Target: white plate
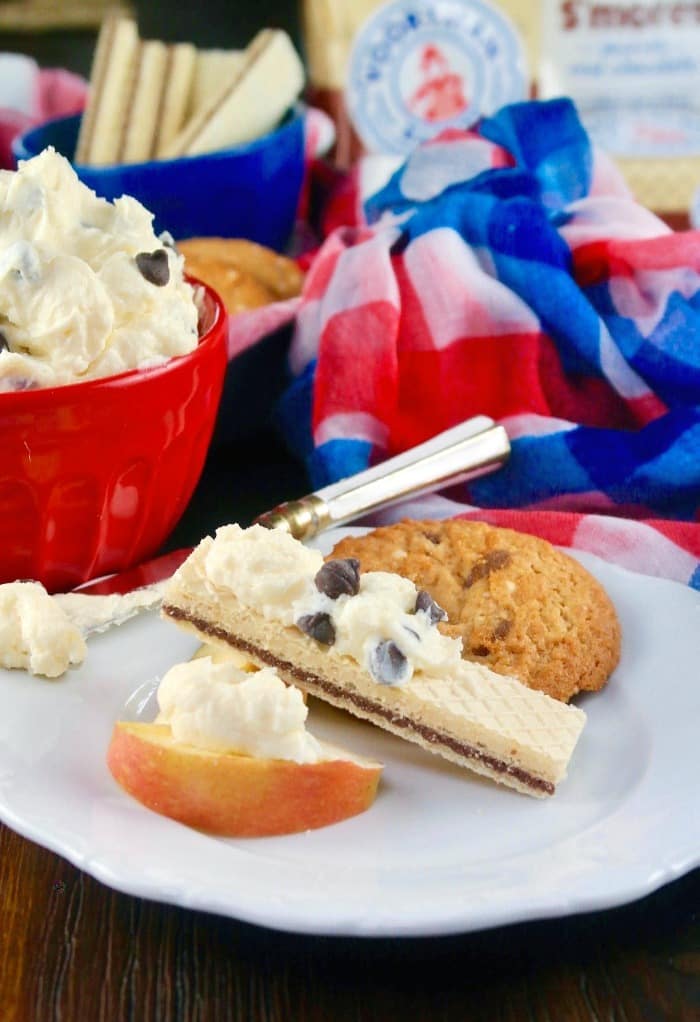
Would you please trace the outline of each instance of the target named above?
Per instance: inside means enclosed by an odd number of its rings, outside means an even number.
[[[314,705],[311,725],[320,736],[382,760],[386,766],[375,806],[357,818],[320,830],[282,838],[231,840],[213,839],[147,811],[116,787],[104,763],[113,722],[120,717],[150,717],[152,693],[164,669],[194,652],[196,641],[151,614],[92,640],[86,664],[54,683],[18,672],[0,672],[0,817],[13,829],[62,855],[108,885],[134,895],[210,911],[285,930],[334,935],[436,935],[609,907],[644,895],[700,864],[700,814],[698,808],[700,689],[700,595],[680,585],[633,574],[590,557],[580,558],[607,588],[619,611],[623,629],[623,660],[605,691],[580,701],[590,716],[565,781],[554,798],[541,802],[481,780],[413,746],[329,708]]]

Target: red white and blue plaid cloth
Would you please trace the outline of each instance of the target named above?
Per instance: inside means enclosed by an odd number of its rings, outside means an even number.
[[[314,488],[342,478],[479,413],[503,423],[513,443],[507,466],[441,498],[404,507],[391,513],[463,514],[530,532],[644,573],[678,580],[700,589],[700,231],[676,233],[633,200],[613,164],[594,150],[569,100],[521,103],[503,109],[470,133],[451,133],[415,151],[378,191],[364,195],[370,162],[358,167],[329,206],[330,232],[311,262],[302,298],[286,310],[296,318],[289,360],[293,379],[280,405],[281,423],[294,450],[305,460]]]

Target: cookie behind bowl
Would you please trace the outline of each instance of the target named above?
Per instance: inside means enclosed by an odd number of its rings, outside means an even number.
[[[466,520],[426,521],[406,520],[359,537],[348,537],[337,543],[330,556],[337,558],[357,557],[363,571],[392,571],[409,578],[420,588],[426,589],[448,614],[448,620],[439,626],[447,634],[463,639],[463,658],[485,664],[498,673],[513,675],[530,687],[566,702],[580,691],[596,691],[603,687],[619,660],[621,636],[619,622],[614,606],[600,583],[580,564],[544,540],[515,531]]]
[[[202,237],[179,241],[176,246],[185,259],[185,269],[191,275],[207,283],[220,293],[230,313],[256,308],[274,301],[286,300],[299,294],[303,283],[303,273],[294,261],[266,247],[245,239]]]

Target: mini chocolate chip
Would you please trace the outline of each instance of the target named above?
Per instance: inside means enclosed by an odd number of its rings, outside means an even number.
[[[152,253],[144,252],[138,253],[135,258],[136,264],[138,269],[141,274],[148,282],[160,287],[167,284],[170,276],[168,258],[165,248],[155,249]]]
[[[513,623],[511,619],[506,618],[499,621],[494,628],[492,635],[494,639],[504,639],[511,629]]]
[[[471,653],[476,656],[484,657],[489,655],[490,651],[488,647],[484,645],[480,645],[471,648]]]
[[[326,613],[315,613],[300,617],[296,623],[298,628],[307,635],[324,645],[330,646],[334,644],[336,636],[335,629],[330,616]]]
[[[509,552],[505,550],[495,550],[488,553],[474,564],[464,582],[464,588],[468,588],[480,579],[488,577],[492,572],[505,566],[511,561],[511,556]]]
[[[331,560],[325,563],[315,576],[315,585],[319,591],[333,600],[342,595],[355,596],[359,591],[359,582],[360,576],[359,561],[354,558]]]
[[[0,351],[9,351],[10,347],[9,343],[4,333],[0,331]]]
[[[409,672],[409,664],[407,658],[392,640],[382,640],[374,649],[370,656],[370,670],[375,680],[382,684],[393,685],[400,684],[408,678]]]
[[[424,531],[423,534],[428,541],[434,545],[439,545],[441,541],[441,538],[439,534],[434,532],[428,531]]]
[[[24,377],[10,377],[8,380],[9,389],[16,391],[24,391],[36,389],[38,388],[38,384],[36,380],[28,379]]]
[[[448,616],[445,610],[436,603],[427,591],[421,589],[417,594],[415,605],[414,612],[423,612],[428,615],[430,623],[434,625],[441,621],[446,620]]]

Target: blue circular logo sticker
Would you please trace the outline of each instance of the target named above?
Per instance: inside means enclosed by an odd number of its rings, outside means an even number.
[[[359,31],[350,58],[346,95],[348,109],[358,135],[370,151],[403,154],[447,129],[467,129],[483,116],[495,112],[500,106],[527,98],[528,88],[525,57],[517,31],[508,18],[484,0],[392,0],[374,13]]]

